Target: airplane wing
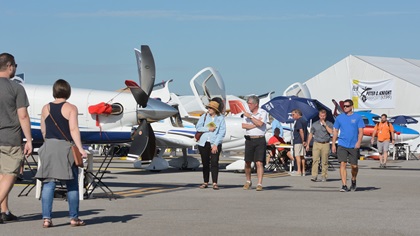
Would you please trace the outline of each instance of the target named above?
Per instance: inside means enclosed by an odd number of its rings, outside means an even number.
[[[190,148],[196,145],[196,141],[193,138],[175,134],[161,134],[157,133],[155,134],[156,140],[156,144],[158,147],[175,148]]]

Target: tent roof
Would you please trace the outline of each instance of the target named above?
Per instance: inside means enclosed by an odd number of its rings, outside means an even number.
[[[353,56],[370,64],[399,78],[420,87],[420,60],[410,59],[398,58],[382,57],[360,56]]]

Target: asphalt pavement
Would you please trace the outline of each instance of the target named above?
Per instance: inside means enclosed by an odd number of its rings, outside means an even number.
[[[132,162],[115,159],[102,180],[114,193],[115,199],[109,200],[107,193],[99,188],[95,189],[92,198],[80,201],[80,218],[86,221],[87,225],[82,227],[69,227],[67,202],[59,197],[54,200],[53,217],[54,228],[42,229],[41,203],[35,196],[35,190],[30,191],[28,196],[17,197],[31,177],[30,171],[25,171],[26,181],[17,183],[10,194],[9,204],[13,213],[20,217],[19,221],[0,224],[0,235],[74,235],[78,234],[89,235],[354,235],[420,235],[419,216],[420,209],[419,198],[420,160],[403,160],[389,161],[387,169],[380,169],[378,161],[372,160],[359,161],[360,166],[357,181],[358,189],[354,192],[339,192],[341,185],[338,169],[330,170],[328,182],[310,182],[311,175],[299,177],[291,176],[286,172],[273,173],[267,172],[263,181],[264,191],[255,191],[257,175],[253,174],[253,185],[251,190],[242,190],[245,179],[244,174],[227,171],[223,168],[233,160],[222,160],[219,181],[220,190],[198,188],[202,181],[201,169],[191,171],[172,168],[159,172],[152,172],[133,168]],[[98,165],[101,158],[97,158],[94,165]]]

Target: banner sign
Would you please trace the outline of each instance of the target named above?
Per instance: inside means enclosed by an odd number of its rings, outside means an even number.
[[[395,94],[394,82],[393,80],[375,81],[368,81],[352,80],[352,99],[354,104],[354,108],[359,109],[387,108],[395,108]]]

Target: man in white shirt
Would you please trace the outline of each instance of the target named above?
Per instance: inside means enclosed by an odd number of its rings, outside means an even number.
[[[247,190],[251,188],[252,184],[251,179],[251,164],[253,161],[256,165],[257,169],[258,184],[256,190],[259,191],[263,190],[262,184],[264,169],[263,165],[266,153],[266,142],[265,137],[267,118],[268,117],[267,112],[259,107],[259,98],[256,96],[251,96],[247,98],[247,102],[250,112],[244,112],[244,120],[242,124],[242,128],[246,130],[245,153],[245,168],[246,182],[242,189]]]

